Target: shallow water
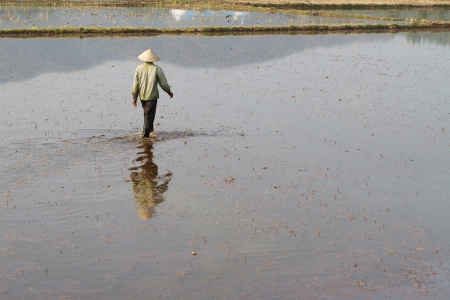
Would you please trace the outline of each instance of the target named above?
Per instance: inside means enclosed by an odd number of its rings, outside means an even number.
[[[391,24],[392,22],[378,20],[345,18],[325,17],[309,15],[251,12],[227,11],[223,10],[219,11],[207,10],[203,11],[172,9],[161,9],[149,7],[111,8],[102,9],[92,8],[45,7],[11,6],[0,6],[0,28],[59,27],[76,27],[80,26],[87,27],[97,26],[104,27],[140,27],[163,28],[181,28],[217,26],[270,26],[293,25],[312,25],[323,24],[327,25],[350,24]],[[395,23],[401,24],[405,22],[396,21]]]
[[[375,9],[373,10],[329,10],[329,12],[341,13],[346,14],[356,14],[361,15],[402,19],[406,20],[410,19],[423,20],[446,21],[450,21],[450,10],[446,9],[395,9],[381,10]]]
[[[377,298],[448,299],[450,287],[449,199],[448,122],[449,69],[448,52],[448,33],[399,34],[297,35],[211,37],[167,36],[132,38],[37,39],[2,39],[1,95],[2,104],[0,170],[0,299],[55,299],[70,297],[81,299],[165,298],[190,299],[294,299],[298,298],[341,299]],[[158,64],[163,68],[176,96],[161,95],[157,116],[158,137],[153,144],[142,143],[136,134],[141,126],[141,110],[130,105],[131,76],[139,62],[135,57],[149,45],[163,58]]]

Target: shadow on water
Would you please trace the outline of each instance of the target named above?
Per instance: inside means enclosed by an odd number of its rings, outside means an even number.
[[[158,167],[153,160],[153,153],[154,141],[150,140],[142,140],[137,147],[140,151],[135,161],[140,162],[141,165],[131,168],[130,178],[132,183],[133,193],[136,200],[136,210],[139,217],[144,220],[148,220],[155,215],[154,207],[158,204],[164,202],[164,194],[168,189],[168,185],[170,181],[172,174],[170,171],[163,175],[159,175]]]

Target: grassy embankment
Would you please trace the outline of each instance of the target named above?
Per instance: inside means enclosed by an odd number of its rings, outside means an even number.
[[[0,30],[0,36],[20,36],[24,37],[41,36],[78,36],[125,35],[143,35],[176,34],[203,34],[207,35],[214,34],[235,34],[280,33],[294,34],[297,33],[316,33],[339,32],[390,32],[407,31],[430,30],[450,30],[450,22],[444,23],[422,23],[402,25],[392,24],[394,25],[383,25],[379,24],[371,25],[330,25],[282,26],[266,26],[236,27],[215,27],[193,28],[170,29],[147,28],[107,28],[95,27],[91,28],[75,27],[53,28],[38,28],[8,29]]]

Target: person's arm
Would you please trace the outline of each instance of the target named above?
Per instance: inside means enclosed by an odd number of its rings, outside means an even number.
[[[156,73],[158,80],[158,82],[160,86],[170,97],[171,98],[173,97],[173,93],[171,92],[170,87],[168,83],[162,68],[158,67],[157,68]]]
[[[137,70],[136,70],[134,78],[133,86],[132,90],[132,94],[133,98],[132,101],[132,105],[137,106],[137,99],[140,89],[139,83],[139,79]]]

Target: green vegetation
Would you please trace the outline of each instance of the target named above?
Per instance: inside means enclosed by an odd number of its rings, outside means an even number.
[[[450,22],[416,22],[411,24],[401,25],[397,24],[385,25],[380,24],[356,25],[312,25],[298,26],[294,25],[286,26],[269,26],[215,27],[191,28],[182,28],[178,29],[172,28],[165,29],[153,28],[130,28],[76,27],[46,28],[38,28],[6,29],[0,30],[0,37],[20,37],[43,36],[77,36],[81,35],[86,36],[123,35],[137,35],[186,34],[244,34],[289,33],[340,32],[344,31],[351,32],[380,32],[403,31],[434,30],[432,29],[445,30],[450,29]]]
[[[17,1],[0,0],[0,5],[29,6],[49,6],[74,8],[127,7],[139,7],[148,6],[158,8],[181,9],[188,9],[200,11],[209,10],[222,10],[245,11],[307,15],[341,18],[362,19],[370,19],[388,21],[408,22],[405,24],[395,24],[311,25],[258,26],[217,27],[185,28],[163,28],[125,27],[106,28],[97,26],[89,27],[66,27],[44,28],[34,27],[11,29],[0,29],[0,37],[13,36],[25,37],[36,36],[69,36],[138,35],[181,34],[240,34],[297,33],[345,31],[358,32],[377,32],[431,30],[450,30],[450,22],[422,20],[407,20],[394,18],[337,12],[321,11],[323,10],[344,9],[395,9],[422,8],[426,7],[433,8],[450,8],[448,4],[337,4],[312,4],[300,3],[282,4],[244,3],[220,2],[216,1],[208,2],[201,2],[197,0],[157,1],[148,0],[144,2],[121,0],[102,1],[82,0],[75,2],[70,1],[53,0],[37,2],[34,0],[21,2]]]

